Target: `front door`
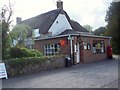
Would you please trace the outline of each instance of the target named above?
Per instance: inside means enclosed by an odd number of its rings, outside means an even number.
[[[79,43],[77,43],[76,48],[76,58],[78,64],[80,61],[80,47]]]

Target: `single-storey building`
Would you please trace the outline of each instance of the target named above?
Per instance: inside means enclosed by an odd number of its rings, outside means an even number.
[[[28,34],[28,38],[26,42],[26,46],[30,48],[33,47],[44,54],[46,56],[61,55],[65,55],[70,57],[72,61],[70,61],[74,64],[87,62],[103,60],[107,58],[107,47],[110,46],[110,37],[102,36],[96,36],[89,32],[78,23],[70,19],[70,18],[67,13],[63,10],[63,2],[60,0],[58,0],[57,3],[57,9],[50,11],[34,17],[27,19],[23,21],[19,18],[17,20],[18,23],[26,24],[32,27],[33,31],[30,31]],[[35,39],[34,38],[35,42],[34,43],[30,43],[30,40],[33,33],[34,33]]]

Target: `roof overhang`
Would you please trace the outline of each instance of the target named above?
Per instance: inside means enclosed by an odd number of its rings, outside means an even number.
[[[36,39],[33,40],[43,40],[50,39],[59,38],[72,36],[79,36],[81,34],[67,34],[65,35],[53,36],[49,37],[51,36],[47,37],[43,37]]]
[[[103,36],[91,35],[80,34],[82,35],[80,36],[91,37],[98,38],[102,38],[111,39],[113,37]]]
[[[35,41],[40,40],[52,39],[57,38],[67,37],[72,36],[78,36],[89,37],[100,38],[111,39],[112,37],[103,36],[99,36],[90,34],[90,35],[83,33],[80,33],[76,34],[69,34],[56,36],[43,37],[35,39],[34,38]]]

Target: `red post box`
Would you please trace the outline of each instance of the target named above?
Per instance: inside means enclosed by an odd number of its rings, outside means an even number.
[[[112,48],[113,47],[109,46],[107,48],[107,57],[110,59],[112,59]]]

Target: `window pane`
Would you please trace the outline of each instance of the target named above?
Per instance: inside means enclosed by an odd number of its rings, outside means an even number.
[[[90,48],[90,43],[87,44],[87,49],[90,50],[91,46]]]
[[[93,53],[101,53],[105,52],[105,49],[104,40],[93,40]]]
[[[60,45],[58,44],[47,44],[49,45],[45,45],[44,48],[44,55],[48,56],[53,55],[59,55],[60,51],[59,53],[60,49]]]

